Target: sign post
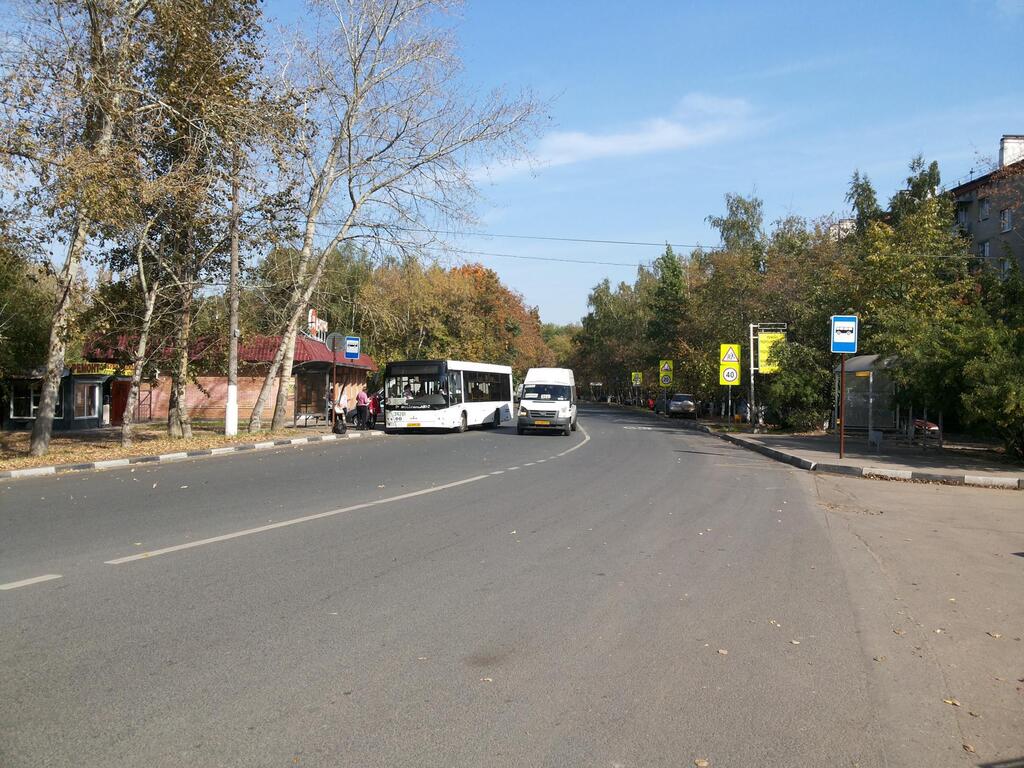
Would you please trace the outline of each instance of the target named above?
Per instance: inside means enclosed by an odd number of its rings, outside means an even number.
[[[663,360],[665,359],[659,361],[659,383],[661,387],[666,388],[671,387],[673,382],[673,376],[674,362],[671,360]]]
[[[859,329],[859,321],[857,315],[837,315],[831,317],[831,353],[841,354],[840,375],[839,439],[839,459],[844,458],[845,450],[845,403],[846,399],[845,366],[847,353],[857,353]]]
[[[329,422],[334,423],[336,409],[334,407],[337,396],[336,387],[336,370],[338,362],[337,357],[338,350],[344,348],[346,343],[345,337],[338,333],[331,333],[326,338],[325,343],[332,352],[331,390]]]
[[[750,360],[749,379],[750,397],[748,406],[750,414],[751,432],[757,432],[757,409],[755,405],[755,371],[767,374],[776,372],[778,367],[770,363],[770,352],[772,345],[785,340],[785,333],[788,328],[788,323],[756,323],[749,325]]]
[[[732,421],[732,399],[731,388],[740,381],[740,344],[720,344],[719,384],[727,387],[728,403],[725,414],[728,421]]]

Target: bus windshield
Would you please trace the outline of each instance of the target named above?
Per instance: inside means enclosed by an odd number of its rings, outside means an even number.
[[[570,400],[570,387],[565,385],[543,384],[531,384],[525,386],[522,397],[525,400],[531,399],[544,400],[562,400],[566,401]]]
[[[400,410],[433,410],[446,408],[459,401],[459,382],[455,373],[445,374],[439,365],[401,365],[389,370],[385,383],[385,407]]]

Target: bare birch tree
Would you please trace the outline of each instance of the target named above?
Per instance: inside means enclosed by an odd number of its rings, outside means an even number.
[[[59,275],[59,291],[53,317],[39,407],[32,431],[30,454],[43,456],[48,449],[58,389],[63,371],[77,281],[91,231],[107,210],[117,209],[117,198],[124,191],[123,177],[133,174],[118,145],[118,129],[139,107],[134,81],[141,52],[141,33],[147,22],[148,0],[49,0],[31,8],[17,31],[19,56],[6,64],[0,86],[3,92],[5,145],[3,155],[9,167],[16,167],[35,184],[36,198],[66,236],[65,257]]]
[[[249,431],[258,431],[275,377],[286,385],[300,321],[335,248],[351,238],[370,235],[385,239],[398,228],[427,228],[439,219],[462,217],[473,192],[472,165],[486,157],[522,151],[522,141],[533,129],[540,109],[529,97],[507,98],[498,91],[476,98],[459,82],[460,67],[451,34],[444,29],[441,16],[452,3],[429,0],[322,0],[311,5],[320,38],[306,41],[293,68],[306,99],[304,106],[305,129],[295,146],[305,182],[301,246],[296,279],[288,297],[280,341],[249,419]],[[278,396],[275,427],[283,423],[287,391]]]

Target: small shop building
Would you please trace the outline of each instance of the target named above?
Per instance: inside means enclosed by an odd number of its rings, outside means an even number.
[[[87,362],[70,364],[62,374],[53,427],[55,432],[93,429],[121,424],[131,385],[132,370],[116,362],[125,359],[132,344],[130,339],[121,336],[113,345],[93,344],[86,346]],[[296,424],[326,417],[333,374],[335,396],[344,392],[352,405],[358,390],[366,385],[368,375],[379,369],[370,356],[363,354],[355,360],[338,359],[321,339],[301,333],[297,340],[291,376],[285,379],[289,413]],[[210,360],[223,360],[224,354],[212,345],[196,344],[189,363],[196,374],[186,385],[186,406],[191,418],[200,421],[220,421],[226,417],[227,381],[225,374],[211,375]],[[239,420],[248,420],[255,404],[267,370],[280,344],[281,336],[255,336],[240,343],[238,386]],[[44,371],[34,370],[8,379],[0,391],[0,430],[31,429],[37,415]],[[170,404],[171,376],[161,369],[152,380],[142,382],[134,420],[139,423],[166,420]],[[277,395],[276,380],[263,412],[264,420],[272,417]]]

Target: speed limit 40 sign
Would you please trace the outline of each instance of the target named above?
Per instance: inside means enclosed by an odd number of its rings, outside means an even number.
[[[740,344],[720,344],[720,354],[719,383],[723,386],[731,386],[739,383],[740,375]]]

